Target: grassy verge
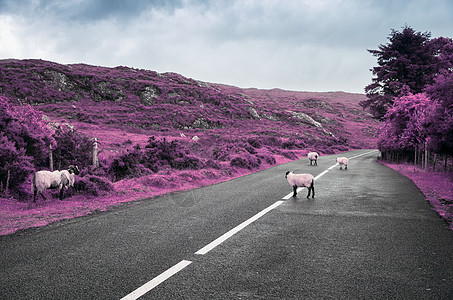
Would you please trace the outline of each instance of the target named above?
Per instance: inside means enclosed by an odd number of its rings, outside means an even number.
[[[453,172],[437,172],[425,170],[413,165],[403,164],[395,164],[380,162],[397,171],[412,180],[425,196],[427,201],[429,201],[431,206],[448,224],[450,229],[453,230]]]

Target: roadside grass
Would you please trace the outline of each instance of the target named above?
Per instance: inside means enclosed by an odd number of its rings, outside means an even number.
[[[383,164],[397,171],[412,180],[415,184],[425,196],[427,201],[429,202],[433,210],[435,210],[448,224],[450,229],[453,230],[453,172],[443,172],[426,170],[410,164],[396,164],[379,161]]]

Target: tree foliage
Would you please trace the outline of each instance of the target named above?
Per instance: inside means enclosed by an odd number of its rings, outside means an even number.
[[[52,132],[47,128],[45,121],[42,120],[42,113],[35,111],[30,105],[20,106],[15,106],[11,105],[7,98],[0,96],[0,185],[1,187],[0,192],[7,189],[15,189],[22,184],[30,173],[34,171],[35,166],[38,167],[46,166],[48,154],[48,145],[55,142],[52,136]]]
[[[8,98],[0,96],[0,193],[8,190],[19,195],[30,188],[22,186],[33,172],[37,170],[50,168],[50,158],[49,154],[51,146],[52,148],[55,169],[63,169],[72,164],[77,164],[81,166],[85,166],[91,163],[92,140],[68,126],[62,126],[52,127],[48,122],[43,119],[43,114],[29,105],[14,106]]]
[[[378,50],[368,50],[373,56],[377,57],[378,66],[373,68],[372,73],[376,76],[372,79],[372,83],[365,87],[365,91],[368,99],[361,102],[362,107],[369,108],[372,114],[378,118],[382,118],[385,114],[392,106],[394,98],[401,96],[402,89],[405,85],[413,95],[423,92],[426,87],[434,83],[436,76],[450,71],[453,65],[453,39],[441,37],[439,38],[431,39],[431,33],[427,32],[417,32],[409,26],[405,26],[402,31],[392,30],[388,43],[379,45]]]

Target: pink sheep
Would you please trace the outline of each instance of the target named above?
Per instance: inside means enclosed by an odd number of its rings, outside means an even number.
[[[297,188],[300,187],[304,187],[304,186],[308,188],[308,193],[307,198],[309,198],[311,191],[313,191],[312,196],[313,199],[315,195],[314,184],[314,176],[310,174],[294,174],[293,171],[287,171],[285,177],[286,179],[287,177],[288,182],[293,188],[293,197],[296,197],[297,193]]]
[[[348,163],[348,158],[344,157],[340,157],[336,159],[336,162],[339,163],[340,167],[341,170],[342,168],[342,166],[345,165],[345,169],[347,169]]]
[[[317,165],[317,160],[319,156],[320,155],[316,152],[311,152],[307,154],[307,156],[310,162],[310,164],[311,166],[313,161],[314,161],[314,165]]]
[[[74,175],[79,175],[79,170],[77,166],[69,166],[68,170],[56,171],[39,171],[34,174],[32,180],[32,184],[33,202],[36,202],[37,193],[40,193],[44,200],[47,200],[43,193],[47,189],[59,189],[60,193],[59,198],[63,201],[63,190],[69,187],[73,187],[74,183]]]

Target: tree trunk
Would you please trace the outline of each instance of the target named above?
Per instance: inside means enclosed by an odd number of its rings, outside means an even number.
[[[8,170],[7,173],[7,177],[6,182],[5,191],[6,195],[8,193],[10,178],[10,170]]]
[[[428,166],[428,153],[427,144],[425,140],[424,149],[424,164],[423,168],[426,169]]]

